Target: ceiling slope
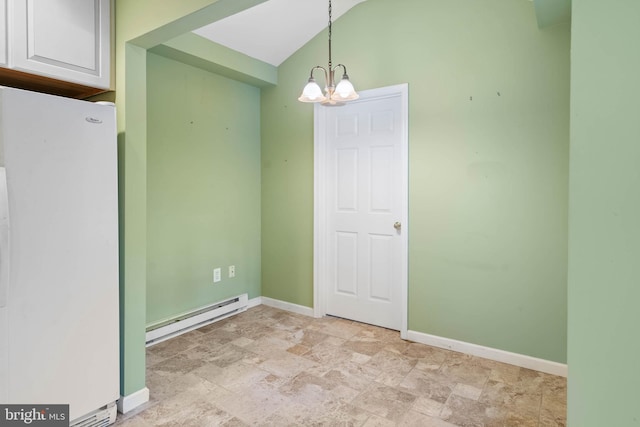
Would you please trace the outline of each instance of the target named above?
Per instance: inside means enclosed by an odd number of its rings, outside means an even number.
[[[198,29],[193,32],[214,42],[277,67],[296,51],[327,27],[328,21],[328,0],[270,0]],[[353,7],[366,0],[333,0],[332,13],[334,21]]]

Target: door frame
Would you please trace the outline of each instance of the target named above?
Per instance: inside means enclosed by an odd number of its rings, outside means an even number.
[[[327,227],[326,192],[327,164],[327,134],[326,130],[327,122],[327,108],[317,103],[314,106],[314,258],[313,262],[314,316],[319,317],[326,315],[327,285]],[[408,210],[409,195],[408,190],[408,110],[409,106],[408,97],[408,84],[402,84],[361,91],[359,100],[351,101],[350,104],[364,103],[374,100],[399,96],[401,101],[401,176],[401,216],[400,220],[402,224],[401,243],[401,278],[400,289],[401,323],[400,335],[403,339],[407,339],[408,319],[408,237],[409,233]]]

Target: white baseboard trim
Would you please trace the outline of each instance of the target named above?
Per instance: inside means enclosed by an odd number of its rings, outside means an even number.
[[[149,390],[146,386],[145,388],[126,396],[121,396],[117,403],[118,412],[124,414],[149,401]]]
[[[409,330],[407,333],[407,339],[416,342],[428,345],[488,359],[534,370],[558,376],[567,377],[568,369],[566,364],[550,361],[529,356],[483,346],[428,334]]]
[[[248,300],[248,303],[247,308],[252,308],[258,306],[262,304],[262,298],[263,297],[259,296]]]
[[[261,297],[261,298],[264,305],[284,310],[303,315],[311,317],[314,317],[314,312],[313,308],[287,302],[266,297]]]

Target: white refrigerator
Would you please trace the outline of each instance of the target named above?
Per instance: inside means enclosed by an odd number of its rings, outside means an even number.
[[[117,135],[114,106],[70,99],[0,86],[0,404],[69,404],[71,426],[82,422],[82,426],[106,425],[115,420],[115,402],[119,397],[119,302],[117,172]]]

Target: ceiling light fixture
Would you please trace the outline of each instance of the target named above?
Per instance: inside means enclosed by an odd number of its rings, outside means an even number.
[[[301,96],[297,99],[302,102],[314,103],[319,102],[323,105],[328,106],[337,106],[344,105],[344,102],[358,99],[359,97],[349,79],[347,72],[346,66],[342,64],[338,64],[333,68],[331,56],[332,48],[332,5],[331,0],[329,0],[328,43],[329,53],[328,70],[319,65],[312,68],[308,82],[305,86]],[[324,94],[314,78],[312,73],[317,69],[322,69],[324,72],[326,85]],[[342,67],[343,73],[341,80],[336,86],[335,81],[335,72],[338,67]]]

